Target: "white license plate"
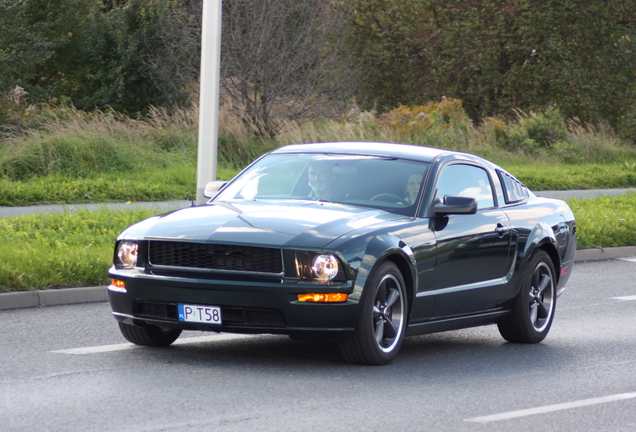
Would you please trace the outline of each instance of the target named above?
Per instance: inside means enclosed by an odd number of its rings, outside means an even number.
[[[178,304],[178,321],[189,322],[203,323],[217,325],[221,325],[221,308],[217,306],[204,306],[198,305]]]

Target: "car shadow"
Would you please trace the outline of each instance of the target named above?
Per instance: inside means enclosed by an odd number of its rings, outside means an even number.
[[[495,326],[407,337],[396,359],[384,368],[401,368],[461,376],[465,374],[491,376],[495,374],[518,373],[521,364],[524,368],[524,373],[540,372],[545,373],[546,368],[559,362],[565,362],[563,351],[547,343],[535,344],[514,344],[505,342],[499,335]],[[342,359],[336,339],[297,341],[283,335],[262,335],[251,337],[172,346],[164,348],[145,348],[129,351],[125,354],[150,363],[163,362],[206,368],[252,369],[256,368],[269,371],[299,369],[305,372],[318,370],[322,373],[327,369],[340,369],[373,370],[377,372],[377,368],[349,364]]]

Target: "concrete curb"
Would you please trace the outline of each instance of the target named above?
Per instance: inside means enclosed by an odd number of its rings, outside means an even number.
[[[70,288],[4,293],[0,294],[0,310],[27,308],[83,303],[108,301],[108,293],[106,285],[97,287]]]
[[[596,261],[630,257],[636,256],[636,246],[628,246],[624,247],[619,247],[600,249],[596,249],[578,250],[576,254],[575,262],[592,261]]]
[[[104,302],[108,300],[108,291],[106,286],[99,286],[97,287],[71,288],[5,293],[0,293],[0,310],[5,310],[49,306],[73,304],[97,302]],[[597,261],[606,260],[636,256],[636,246],[630,246],[626,247],[621,247],[601,249],[590,249],[577,251],[575,262]]]

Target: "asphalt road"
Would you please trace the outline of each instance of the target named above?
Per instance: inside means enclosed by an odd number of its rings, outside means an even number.
[[[136,347],[124,341],[106,303],[99,303],[0,311],[0,431],[456,431],[635,431],[636,427],[636,286],[634,280],[635,260],[612,260],[577,264],[566,292],[559,298],[553,331],[541,345],[506,344],[494,326],[408,338],[396,360],[388,366],[366,367],[344,364],[334,343],[297,343],[283,336],[245,336],[186,333],[176,342],[186,342],[161,349]]]

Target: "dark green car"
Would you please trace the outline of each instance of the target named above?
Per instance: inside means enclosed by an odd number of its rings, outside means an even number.
[[[508,172],[474,155],[408,145],[376,143],[325,143],[286,146],[262,156],[227,184],[212,183],[210,189],[219,189],[206,205],[190,207],[144,220],[124,230],[116,242],[109,295],[113,313],[125,338],[138,345],[165,346],[175,341],[183,330],[246,333],[276,333],[299,337],[334,337],[347,361],[364,364],[386,364],[395,357],[405,336],[497,323],[502,336],[510,342],[537,343],[545,339],[553,321],[556,302],[570,276],[576,248],[576,228],[573,214],[563,201],[537,197]]]

